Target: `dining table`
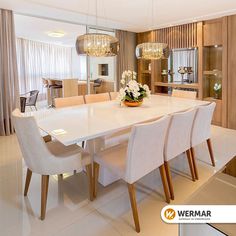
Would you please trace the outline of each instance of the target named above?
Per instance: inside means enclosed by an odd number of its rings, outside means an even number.
[[[35,117],[38,127],[43,131],[61,143],[66,146],[79,143],[83,141],[86,141],[90,143],[95,143],[96,140],[106,135],[120,131],[131,127],[137,124],[145,122],[152,121],[161,117],[170,115],[174,113],[196,108],[201,105],[209,104],[209,101],[195,100],[167,96],[155,95],[151,95],[150,98],[144,100],[142,105],[138,107],[128,107],[116,100],[87,104],[64,108],[45,109],[33,112],[26,113],[26,115],[32,115]],[[103,178],[100,182],[105,186],[117,179],[116,177],[111,174],[108,170],[101,170],[102,174],[99,175]],[[95,155],[96,151],[93,145],[89,145],[89,151],[92,157]],[[146,141],[148,142],[148,137],[146,137]]]

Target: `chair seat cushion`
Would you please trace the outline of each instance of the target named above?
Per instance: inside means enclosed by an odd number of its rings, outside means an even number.
[[[126,164],[127,152],[127,144],[122,144],[107,149],[95,155],[94,160],[96,162],[105,168],[109,169],[112,172],[120,178],[124,179],[125,177]]]
[[[87,165],[91,163],[90,155],[82,148],[77,145],[64,146],[64,145],[57,141],[53,141],[46,143],[46,144],[49,150],[56,158],[65,159],[69,158],[74,159],[74,158],[76,159],[81,158],[81,163],[83,166]]]

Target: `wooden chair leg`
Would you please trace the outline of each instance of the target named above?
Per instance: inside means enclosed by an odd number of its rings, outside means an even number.
[[[42,175],[41,190],[41,220],[44,220],[45,219],[46,209],[47,202],[48,188],[49,179],[49,175]]]
[[[212,166],[216,167],[215,166],[215,163],[213,151],[211,141],[210,139],[207,139],[208,150],[209,150],[211,160],[212,164]]]
[[[135,225],[136,232],[140,232],[140,227],[138,213],[136,199],[134,184],[131,184],[127,183],[129,193],[130,201],[132,209],[133,217]]]
[[[93,201],[93,189],[94,191],[93,183],[92,168],[92,164],[88,164],[90,165],[86,165],[86,171],[88,179],[89,189],[89,193],[90,201]]]
[[[99,172],[99,164],[95,162],[93,164],[93,175],[94,181],[93,179],[94,186],[94,188],[93,195],[95,199],[97,195],[98,182]]]
[[[186,152],[188,161],[191,174],[193,182],[194,180],[195,182],[195,173],[192,161],[191,153],[190,150],[187,150]]]
[[[27,196],[28,191],[31,179],[32,175],[32,172],[28,167],[27,172],[25,183],[24,196]]]
[[[196,161],[195,158],[195,152],[193,147],[190,148],[191,153],[192,161],[195,174],[195,175],[196,180],[200,179],[199,178],[197,167]]]
[[[173,188],[172,179],[169,166],[169,163],[165,161],[164,163],[166,175],[167,177],[168,187],[169,185],[170,196],[171,200],[174,200],[174,192]]]
[[[45,143],[52,141],[52,139],[50,135],[47,135],[43,137]]]
[[[166,199],[166,202],[169,203],[170,203],[170,199],[168,187],[166,176],[166,174],[164,164],[163,165],[159,167],[159,169],[162,181],[164,191]]]

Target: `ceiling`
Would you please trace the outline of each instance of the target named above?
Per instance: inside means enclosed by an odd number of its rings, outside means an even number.
[[[20,38],[30,39],[31,40],[43,42],[65,46],[74,47],[77,36],[80,35],[84,34],[86,31],[86,27],[81,25],[71,24],[55,21],[40,18],[34,17],[25,16],[16,14],[15,17],[15,26],[16,36]],[[63,32],[65,33],[64,37],[58,38],[48,36],[48,33],[53,31],[58,31]]]
[[[135,32],[140,32],[149,30],[151,28],[161,28],[174,25],[215,18],[226,15],[236,14],[236,0],[188,0],[137,0],[97,0],[98,5],[97,10],[98,20],[97,24],[104,27],[127,30]],[[1,0],[0,4],[0,8],[11,9],[18,13],[51,18],[73,22],[87,24],[96,25],[95,14],[96,16],[96,8],[95,6],[96,0]],[[154,14],[153,21],[151,16],[152,1],[153,1],[153,10]]]

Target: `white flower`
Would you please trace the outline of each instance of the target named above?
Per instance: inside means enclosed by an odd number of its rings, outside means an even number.
[[[144,84],[143,87],[143,88],[145,91],[149,91],[149,89],[148,85]]]
[[[138,81],[132,80],[130,80],[128,84],[129,87],[131,91],[139,91],[139,86],[137,82]]]
[[[121,88],[119,91],[118,98],[116,98],[120,101],[123,101],[126,95],[125,89]]]
[[[126,79],[122,78],[121,83],[123,86],[125,84],[125,80]]]
[[[140,95],[141,94],[137,91],[133,91],[132,93],[134,98],[138,98]]]
[[[219,91],[221,88],[221,84],[215,83],[214,87],[214,91]]]

